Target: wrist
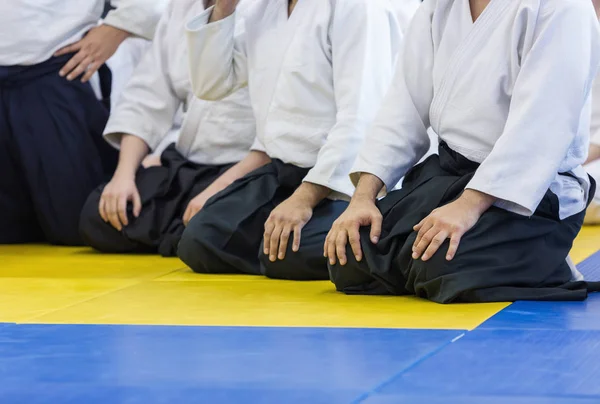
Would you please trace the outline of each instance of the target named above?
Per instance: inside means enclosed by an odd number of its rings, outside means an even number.
[[[355,192],[353,196],[352,200],[358,202],[370,202],[374,203],[379,193],[384,186],[383,182],[377,177],[371,174],[365,173],[361,173]]]
[[[122,29],[108,24],[104,24],[104,26],[112,31],[112,36],[118,40],[120,44],[121,43],[130,36],[131,36],[131,33]]]
[[[495,203],[497,198],[493,196],[476,190],[470,189],[466,189],[462,194],[459,199],[470,206],[471,208],[475,210],[480,214],[482,214],[486,211]]]
[[[330,189],[326,187],[312,183],[304,182],[298,188],[294,193],[293,197],[299,200],[303,203],[313,208],[315,207],[332,192]]]
[[[366,192],[360,191],[362,192],[355,192],[355,193],[352,198],[352,202],[361,203],[374,203],[376,200],[376,193],[375,195],[371,192]]]
[[[113,179],[131,180],[135,180],[135,175],[137,170],[127,166],[123,165],[118,165],[113,176]]]

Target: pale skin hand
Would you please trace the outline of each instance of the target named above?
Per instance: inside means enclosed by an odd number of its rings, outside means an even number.
[[[183,216],[184,225],[187,226],[189,222],[204,206],[210,198],[230,185],[238,179],[272,161],[264,152],[255,151],[251,151],[244,159],[232,167],[224,173],[207,188],[190,201]]]
[[[135,176],[138,168],[144,158],[149,153],[149,148],[145,142],[139,138],[131,135],[122,135],[121,144],[121,148],[118,165],[114,175],[110,182],[106,185],[102,193],[98,207],[100,215],[105,222],[110,223],[113,227],[119,231],[129,224],[127,214],[127,203],[132,201],[134,217],[139,217],[142,205],[140,196],[135,181]]]
[[[436,209],[418,224],[413,229],[418,232],[417,237],[413,245],[413,253],[412,258],[427,261],[435,254],[446,239],[450,238],[450,245],[446,255],[446,260],[451,261],[456,255],[462,236],[472,228],[478,221],[482,214],[490,208],[496,200],[494,197],[468,188],[456,201]]]
[[[212,196],[219,191],[212,191],[208,188],[199,194],[190,201],[185,211],[182,219],[185,226],[187,226],[190,220],[203,208],[206,203]]]
[[[326,239],[324,246],[324,256],[329,258],[329,263],[334,266],[338,260],[340,265],[346,265],[347,261],[346,250],[349,241],[353,252],[357,261],[362,261],[362,251],[359,231],[361,227],[371,226],[370,239],[372,243],[377,244],[381,234],[382,216],[375,203],[377,195],[384,185],[382,181],[377,177],[367,173],[361,175],[356,191],[347,209],[334,223]]]
[[[130,34],[120,29],[107,25],[101,25],[90,30],[82,39],[75,43],[62,48],[56,52],[54,56],[59,56],[71,53],[76,53],[63,67],[59,72],[60,76],[72,81],[85,72],[81,80],[85,84],[92,76],[116,51],[120,45]]]
[[[126,209],[128,201],[133,203],[133,215],[137,218],[141,211],[141,199],[135,183],[135,176],[120,174],[115,174],[111,180],[104,188],[99,206],[100,215],[105,222],[109,222],[115,229],[121,231],[123,227],[129,225],[128,221]]]
[[[148,155],[142,162],[142,166],[147,169],[147,168],[154,167],[158,167],[162,165],[161,162],[161,157],[158,155]]]
[[[291,234],[293,233],[292,251],[296,252],[299,250],[301,241],[301,231],[311,218],[315,207],[330,194],[331,190],[322,186],[310,183],[303,183],[294,193],[292,196],[283,202],[272,211],[268,219],[265,223],[264,240],[264,254],[268,256],[271,262],[285,259],[286,252]]]

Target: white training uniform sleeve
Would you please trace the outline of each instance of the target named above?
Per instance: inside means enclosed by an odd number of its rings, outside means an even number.
[[[216,22],[208,23],[214,7],[211,7],[190,20],[187,26],[187,36],[189,55],[190,75],[193,91],[198,98],[210,101],[218,101],[246,86],[248,81],[248,75],[247,56],[245,42],[245,31],[242,26],[236,30],[236,15],[239,11],[234,12],[231,16]]]
[[[403,38],[393,11],[387,2],[377,0],[361,1],[346,0],[337,2],[331,35],[332,51],[333,78],[337,111],[336,122],[328,134],[326,142],[319,152],[315,166],[310,170],[304,181],[318,184],[342,193],[347,193],[348,185],[348,175],[368,130],[381,104],[393,77],[395,61]]]
[[[383,181],[387,190],[391,191],[399,181],[428,151],[430,142],[427,130],[430,125],[429,111],[433,95],[432,67],[433,63],[433,46],[431,34],[431,23],[432,9],[425,5],[418,10],[408,30],[392,84],[362,146],[361,151],[351,171],[351,179],[356,186],[360,173],[368,173],[376,176]]]
[[[136,136],[145,141],[152,150],[156,149],[173,125],[175,116],[183,101],[179,99],[171,85],[167,70],[168,52],[168,45],[166,32],[170,18],[171,10],[169,9],[163,16],[158,25],[156,37],[151,47],[139,63],[126,87],[122,92],[120,100],[112,111],[105,130],[105,138],[112,146],[119,148],[122,133]]]
[[[170,0],[109,0],[110,4],[116,8],[110,11],[104,20],[105,24],[121,29],[137,36],[151,40],[154,36],[158,21]]]
[[[591,90],[592,83],[599,62],[598,53],[590,50],[600,48],[597,21],[590,2],[569,1],[539,18],[532,47],[523,57],[520,71],[514,87],[508,118],[503,133],[496,143],[491,153],[483,162],[467,187],[497,197],[503,207],[526,216],[532,215],[558,173],[561,165],[579,129],[584,105]]]
[[[592,93],[592,105],[591,128],[591,143],[595,145],[600,146],[600,73],[596,78],[594,82]]]

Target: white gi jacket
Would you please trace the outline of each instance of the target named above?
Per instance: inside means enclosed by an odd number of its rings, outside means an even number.
[[[40,63],[48,59],[59,49],[80,40],[85,33],[98,24],[103,12],[106,0],[1,0],[0,5],[0,41],[0,66],[29,65]],[[110,3],[117,8],[107,15],[104,23],[129,32],[135,35],[149,39],[153,37],[156,25],[168,0],[111,0]]]
[[[254,0],[241,2],[233,16],[208,25],[212,9],[207,10],[189,22],[188,31],[192,85],[197,96],[209,100],[221,99],[237,89],[248,86],[257,123],[257,140],[252,148],[264,151],[271,157],[304,168],[312,167],[304,180],[333,189],[330,199],[346,198],[354,192],[348,174],[365,133],[372,121],[392,78],[395,60],[402,38],[394,11],[388,0],[301,0],[288,19],[288,0]],[[234,36],[236,14],[244,14],[245,32]]]
[[[203,10],[202,2],[194,0],[178,0],[172,2],[158,24],[157,32],[151,48],[143,57],[129,82],[121,94],[120,100],[112,112],[105,130],[105,139],[114,146],[118,148],[123,133],[137,136],[145,141],[153,151],[168,137],[174,135],[170,131],[176,123],[177,112],[181,107],[186,112],[177,144],[178,151],[187,158],[195,163],[220,165],[238,162],[246,156],[255,137],[255,122],[250,103],[247,90],[240,90],[221,101],[215,102],[203,101],[193,97],[187,66],[187,49],[184,37],[184,22],[188,13],[197,13]]]
[[[473,23],[468,0],[426,0],[414,18],[406,38],[404,52],[391,90],[352,170],[355,181],[361,171],[379,176],[390,190],[428,150],[429,140],[426,131],[429,127],[454,150],[481,165],[468,187],[498,197],[498,206],[523,215],[532,215],[549,187],[559,197],[560,217],[564,218],[582,211],[588,198],[589,178],[581,166],[587,155],[590,126],[590,90],[600,62],[600,32],[591,2],[586,0],[492,0],[478,20]],[[569,173],[572,177],[558,174]]]

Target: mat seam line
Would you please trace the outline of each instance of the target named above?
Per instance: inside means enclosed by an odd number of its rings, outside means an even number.
[[[73,303],[57,309],[51,310],[42,314],[38,314],[24,319],[15,323],[16,324],[28,324],[37,319],[42,317],[62,311],[76,306],[82,304],[95,300],[108,295],[114,293],[148,282],[152,282],[160,277],[169,275],[174,272],[181,270],[183,268],[178,268],[172,270],[165,274],[151,278],[146,279],[142,280],[138,280],[131,284],[111,290],[89,298]],[[106,278],[97,278],[99,279],[106,280]],[[111,279],[116,279],[114,278],[108,278]]]
[[[370,390],[364,393],[354,400],[351,404],[358,404],[362,403],[366,400],[397,379],[403,374],[412,369],[424,361],[436,355],[444,349],[454,343],[462,339],[466,335],[473,331],[466,330],[461,334],[449,341],[443,344],[422,357],[414,361],[406,367],[393,375],[376,386]]]

